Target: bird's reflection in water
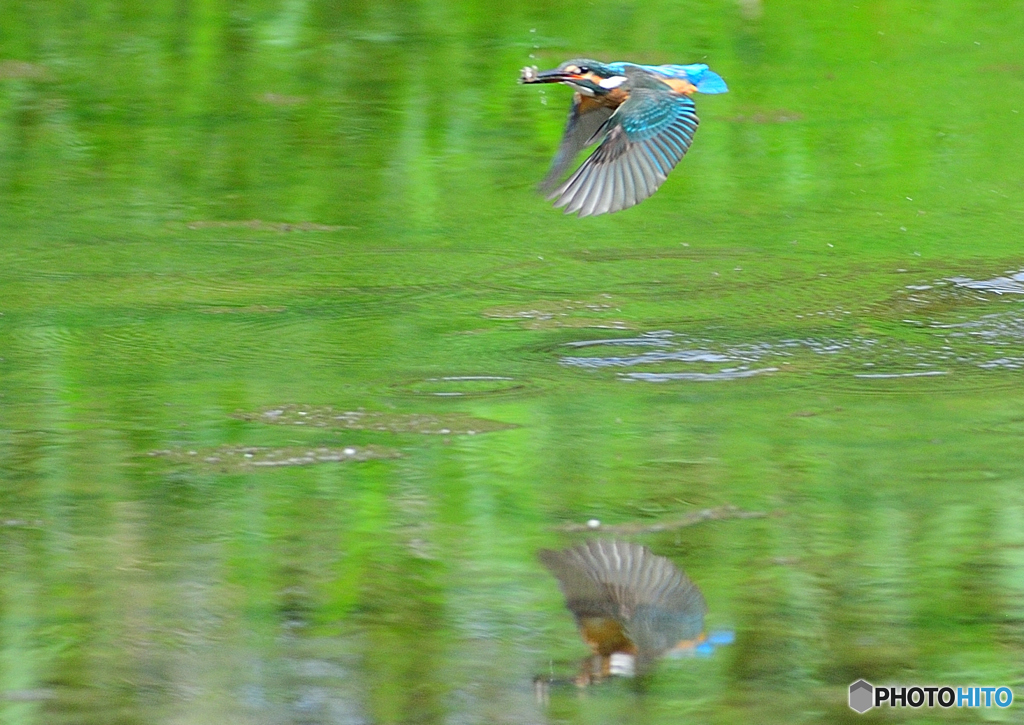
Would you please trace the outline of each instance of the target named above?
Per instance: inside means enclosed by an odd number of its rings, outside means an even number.
[[[628,542],[609,540],[594,540],[560,551],[541,550],[537,556],[556,577],[581,633],[592,654],[584,659],[574,683],[583,687],[613,676],[643,676],[663,656],[709,655],[716,645],[732,642],[732,632],[704,633],[704,620],[707,608],[703,594],[687,576],[667,558],[655,555],[648,547]],[[535,682],[540,697],[546,697],[546,686],[558,680],[540,677]]]

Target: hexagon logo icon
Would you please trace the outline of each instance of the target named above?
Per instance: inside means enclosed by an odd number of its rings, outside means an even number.
[[[873,685],[862,679],[850,684],[849,691],[849,707],[860,714],[864,713],[873,707]]]

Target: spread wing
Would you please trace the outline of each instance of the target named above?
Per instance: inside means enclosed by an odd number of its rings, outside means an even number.
[[[630,207],[651,196],[665,180],[668,174],[687,152],[699,122],[693,101],[684,95],[674,93],[670,87],[642,69],[632,66],[625,70],[630,97],[616,109],[595,135],[594,141],[603,135],[604,141],[579,169],[549,195],[557,207],[566,207],[566,213],[578,212],[581,217],[618,211]]]
[[[648,658],[659,656],[682,640],[696,638],[702,631],[706,606],[704,598],[695,584],[668,559],[655,555],[646,547],[622,541],[594,540],[562,551],[541,550],[539,558],[557,577],[569,608],[579,620],[591,617],[603,617],[617,621],[640,650],[640,655]]]
[[[622,613],[612,594],[608,590],[599,565],[595,567],[588,559],[589,551],[580,546],[580,549],[569,549],[562,551],[542,550],[537,554],[541,561],[556,577],[566,599],[566,605],[578,620],[594,617],[607,618],[622,622]]]
[[[542,192],[548,193],[555,187],[559,180],[572,164],[578,153],[586,147],[600,140],[599,131],[612,114],[612,109],[600,105],[591,99],[575,93],[563,136],[549,171],[539,186]]]

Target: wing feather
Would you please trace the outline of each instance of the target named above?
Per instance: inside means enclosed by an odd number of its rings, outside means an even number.
[[[630,96],[591,135],[589,141],[603,140],[597,149],[565,182],[553,189],[549,196],[558,207],[566,206],[566,213],[578,212],[581,217],[626,209],[653,195],[688,150],[699,122],[693,101],[685,95],[678,94],[650,73],[635,67],[625,67]],[[556,158],[554,168],[559,167],[559,176],[564,159]]]
[[[697,586],[668,559],[655,555],[646,547],[626,542],[610,540],[594,540],[560,551],[541,550],[538,557],[557,578],[569,608],[579,621],[592,617],[604,617],[618,622],[639,649],[641,658],[648,661],[662,654],[681,640],[692,639],[701,633],[707,608],[704,598]]]
[[[574,97],[561,142],[547,174],[538,186],[543,193],[549,192],[557,185],[559,180],[570,167],[578,154],[586,147],[601,140],[602,136],[599,132],[612,113],[613,109],[598,104],[593,100],[576,93]]]

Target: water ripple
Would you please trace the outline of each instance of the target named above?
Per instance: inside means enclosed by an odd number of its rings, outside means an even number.
[[[919,344],[888,336],[867,337],[855,334],[821,337],[785,337],[780,339],[738,342],[661,330],[626,338],[589,339],[563,343],[561,348],[571,348],[575,354],[560,355],[558,361],[563,366],[588,370],[623,368],[648,368],[637,372],[619,373],[619,379],[652,382],[730,380],[780,372],[822,374],[868,380],[947,376],[959,370],[1024,370],[1024,350],[1017,356],[1005,347],[1024,343],[1024,317],[1004,314],[987,316],[977,320],[947,325],[933,325],[932,329],[943,331],[942,344],[935,345],[934,334],[921,327]],[[974,343],[979,342],[1004,347],[995,355]],[[638,347],[653,347],[657,349],[632,352]]]
[[[650,382],[662,382],[679,380],[694,381],[714,381],[747,378],[766,373],[776,372],[780,369],[774,366],[769,368],[753,369],[740,368],[730,369],[724,369],[714,373],[683,372],[679,373],[624,373],[620,377],[627,380],[638,380]]]
[[[671,361],[688,362],[706,362],[710,363],[731,362],[739,358],[730,357],[729,355],[700,350],[683,350],[675,352],[653,352],[635,356],[598,358],[590,357],[562,357],[561,362],[566,365],[587,368],[597,368],[619,366],[630,366]],[[757,358],[750,358],[746,361],[755,362]]]
[[[946,279],[959,287],[999,294],[1024,294],[1024,270],[1020,271],[1009,271],[1006,276],[999,276],[984,280],[977,280],[964,276],[957,276]]]
[[[238,419],[278,425],[304,426],[314,428],[326,428],[404,433],[451,435],[465,434],[469,435],[515,428],[517,425],[486,419],[476,418],[464,413],[427,414],[356,410],[344,411],[328,406],[286,405],[256,413],[240,412],[232,416]]]
[[[564,344],[567,347],[583,348],[598,345],[646,346],[667,346],[672,344],[670,339],[674,334],[669,331],[655,331],[644,333],[640,337],[624,338],[614,338],[568,342]]]
[[[395,389],[408,394],[439,397],[473,397],[489,395],[501,395],[521,392],[528,384],[512,377],[496,375],[449,375],[451,376],[432,377],[415,380],[396,385]]]
[[[230,472],[310,465],[320,463],[357,462],[380,459],[400,458],[400,452],[394,449],[377,445],[366,446],[326,447],[266,447],[225,445],[214,448],[192,449],[170,449],[151,451],[150,456],[163,458],[176,464],[183,464],[202,469],[209,468],[225,472]]]

